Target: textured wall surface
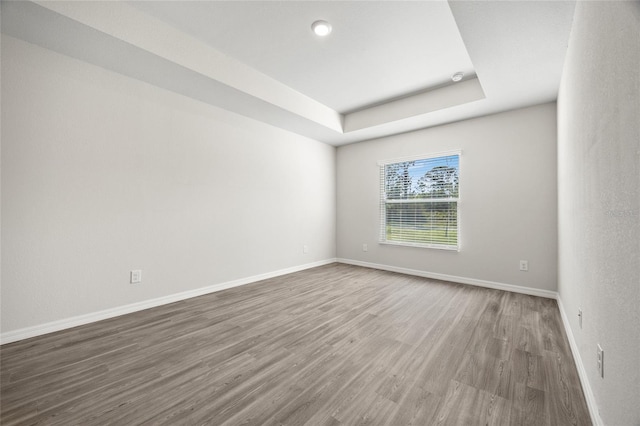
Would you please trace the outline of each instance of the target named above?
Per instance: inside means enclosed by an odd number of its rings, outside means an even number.
[[[461,122],[387,138],[339,147],[337,156],[338,190],[337,253],[340,258],[486,281],[556,291],[557,250],[556,104],[550,103]],[[378,244],[380,222],[378,161],[416,155],[441,152],[462,149],[460,179],[460,220],[462,248],[459,252]],[[519,272],[519,260],[529,260],[529,272]],[[368,244],[368,252],[362,252],[362,243]]]
[[[640,275],[640,2],[578,2],[564,70],[558,103],[559,259],[559,294],[566,311],[602,420],[607,425],[639,425],[640,419]],[[599,377],[596,366],[596,353],[598,343],[605,350],[604,378]],[[583,311],[583,327],[579,327],[577,313],[580,307]]]
[[[11,38],[2,36],[2,332],[11,331],[230,281],[335,258],[335,148],[195,101]],[[129,270],[142,269],[143,283],[129,285]]]

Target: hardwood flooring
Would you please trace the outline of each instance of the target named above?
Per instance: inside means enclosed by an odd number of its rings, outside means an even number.
[[[341,264],[332,264],[168,305],[1,346],[0,424],[7,425],[201,425],[574,425],[591,425],[587,407],[554,300],[426,279]]]

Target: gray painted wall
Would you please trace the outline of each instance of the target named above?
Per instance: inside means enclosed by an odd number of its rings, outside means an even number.
[[[640,96],[640,2],[578,2],[565,65],[558,103],[559,265],[559,295],[570,322],[570,326],[603,422],[607,425],[640,425]],[[596,344],[601,344],[605,352],[604,378],[599,377],[596,367]],[[579,327],[577,313],[580,307],[583,311],[583,328]]]
[[[338,195],[337,214],[337,253],[339,258],[485,281],[552,291],[556,290],[557,253],[556,104],[551,103],[455,123],[397,136],[339,147],[337,157]],[[461,189],[460,220],[462,248],[459,252],[378,244],[379,228],[379,172],[377,161],[421,154],[437,153],[457,149],[462,149],[460,180]],[[519,260],[529,260],[529,272],[519,272]],[[368,252],[362,252],[362,243],[368,244]]]
[[[239,279],[335,258],[335,148],[201,103],[3,35],[2,44],[2,333],[17,330]],[[142,269],[143,283],[129,285],[129,270]],[[303,245],[308,245],[309,253],[303,254]]]

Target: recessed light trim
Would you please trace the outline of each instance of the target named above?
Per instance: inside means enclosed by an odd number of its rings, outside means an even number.
[[[453,82],[457,82],[461,81],[464,76],[464,73],[462,72],[455,72],[451,77],[451,78]]]
[[[313,31],[317,36],[324,37],[330,34],[332,30],[332,27],[330,23],[326,21],[322,20],[318,20],[314,22],[313,23],[311,27]]]

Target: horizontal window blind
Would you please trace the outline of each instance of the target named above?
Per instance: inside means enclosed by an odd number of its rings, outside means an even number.
[[[381,217],[380,242],[384,243],[459,250],[459,228],[458,224],[459,208],[459,152],[440,156],[428,156],[396,162],[385,162],[380,164],[380,213]]]

